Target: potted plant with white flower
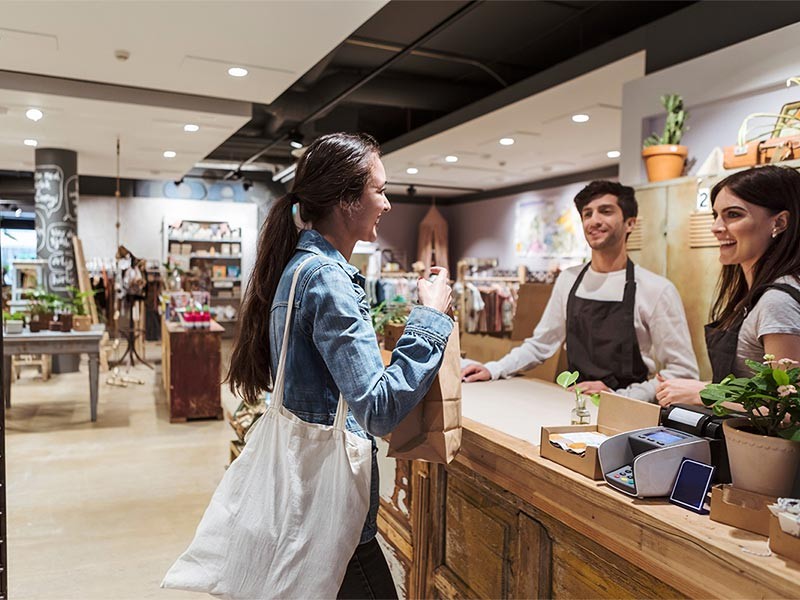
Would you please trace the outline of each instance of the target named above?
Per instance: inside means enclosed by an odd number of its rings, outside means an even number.
[[[772,496],[785,496],[791,493],[800,462],[800,368],[797,361],[787,358],[776,359],[773,355],[764,355],[764,362],[745,361],[754,373],[752,377],[736,378],[730,375],[719,383],[709,385],[699,393],[705,405],[711,406],[717,415],[731,414],[730,403],[739,404],[745,416],[724,421],[723,426],[731,469],[732,480],[735,487]]]

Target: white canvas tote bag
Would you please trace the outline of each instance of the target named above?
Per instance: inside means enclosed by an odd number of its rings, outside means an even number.
[[[160,586],[202,592],[231,599],[302,598],[335,598],[344,576],[348,562],[358,544],[369,507],[371,467],[371,442],[345,430],[347,405],[340,396],[333,427],[306,423],[283,407],[284,375],[295,290],[299,272],[308,259],[295,270],[290,292],[281,354],[270,407],[249,431],[243,452],[229,467],[213,496],[189,547],[170,568]]]

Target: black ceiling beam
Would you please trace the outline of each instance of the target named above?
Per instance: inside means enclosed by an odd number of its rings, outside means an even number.
[[[453,13],[433,28],[418,38],[399,52],[361,79],[343,91],[299,122],[295,127],[299,128],[321,116],[336,106],[350,95],[396,63],[427,42],[454,23],[471,12],[481,4],[483,0],[472,0]],[[276,139],[246,160],[240,163],[239,168],[255,161],[275,146],[289,138],[287,132]],[[226,174],[226,178],[232,176],[234,172]]]

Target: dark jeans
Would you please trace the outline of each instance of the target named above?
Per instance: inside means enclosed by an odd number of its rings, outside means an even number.
[[[337,597],[342,600],[383,600],[387,599],[397,600],[396,589],[388,565],[377,540],[374,538],[370,541],[359,545],[349,562],[345,576]]]

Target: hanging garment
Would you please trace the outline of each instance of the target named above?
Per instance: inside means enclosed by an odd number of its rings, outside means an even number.
[[[432,205],[419,225],[418,238],[418,260],[424,263],[426,268],[433,266],[441,266],[449,270],[448,261],[448,223],[436,207]]]
[[[591,263],[587,264],[581,271],[568,296],[566,316],[567,328],[566,343],[569,369],[580,371],[580,381],[600,380],[613,390],[644,381],[648,378],[648,369],[643,361],[634,326],[634,310],[636,291],[633,262],[628,259],[626,269],[626,280],[622,302],[592,300],[575,296],[576,292]]]
[[[162,583],[162,587],[204,592],[223,598],[238,599],[299,598],[335,598],[345,575],[347,559],[357,548],[370,503],[371,441],[346,430],[347,405],[340,394],[333,427],[304,422],[284,407],[283,396],[291,317],[297,280],[304,263],[295,270],[290,292],[283,340],[272,399],[266,411],[249,431],[243,452],[229,467],[212,498],[190,546],[171,568]]]

